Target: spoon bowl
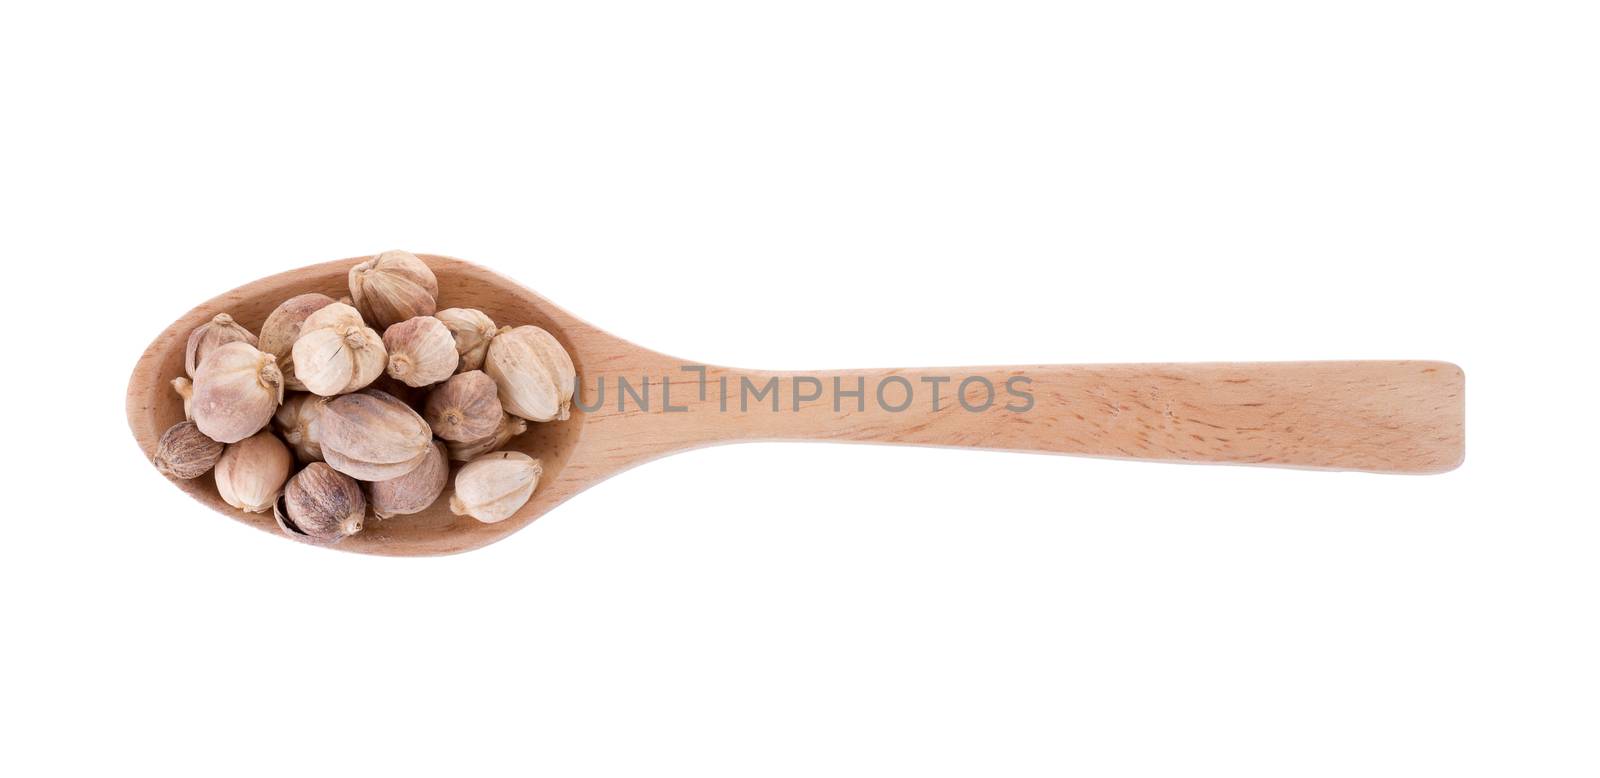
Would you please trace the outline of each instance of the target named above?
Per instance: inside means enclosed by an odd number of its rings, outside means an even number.
[[[223,311],[252,332],[259,333],[264,320],[282,301],[299,294],[318,292],[336,299],[348,295],[347,274],[364,257],[310,266],[264,278],[204,302],[173,323],[155,339],[136,366],[127,391],[128,418],[134,434],[147,456],[152,456],[161,433],[184,418],[181,400],[170,385],[171,379],[184,375],[184,354],[189,332]],[[506,447],[542,460],[541,486],[529,503],[511,519],[488,525],[470,517],[454,515],[448,508],[448,494],[420,513],[383,520],[368,519],[365,530],[338,543],[336,549],[355,552],[403,556],[453,553],[483,546],[520,529],[554,505],[559,483],[583,429],[586,413],[574,407],[571,418],[557,422],[529,423],[527,432],[514,438]],[[552,333],[569,352],[580,375],[585,371],[584,352],[571,340],[576,320],[543,298],[511,280],[471,263],[444,257],[422,255],[439,280],[441,291],[440,307],[471,307],[481,309],[500,325],[534,324]],[[249,513],[232,508],[220,498],[213,478],[207,475],[188,480],[172,479],[190,496],[223,514],[273,534],[282,534],[271,512]]]
[[[587,324],[512,280],[461,259],[419,254],[439,279],[439,306],[480,308],[500,326],[534,324],[554,334],[574,361],[579,387],[569,419],[534,424],[504,447],[540,459],[544,472],[532,497],[514,516],[492,525],[451,513],[447,494],[419,514],[367,520],[365,530],[332,546],[341,551],[400,556],[449,554],[485,546],[524,527],[578,492],[632,466],[674,452],[711,444],[761,440],[810,440],[966,447],[1160,461],[1419,474],[1444,472],[1458,466],[1464,455],[1464,374],[1454,364],[1432,361],[1373,361],[1019,366],[790,372],[743,370],[686,362],[643,348]],[[133,370],[127,393],[127,416],[135,439],[150,459],[163,432],[183,419],[182,402],[169,383],[184,372],[184,346],[192,329],[224,312],[254,333],[283,300],[308,292],[345,296],[348,270],[366,256],[315,265],[264,278],[202,303],[174,322],[151,343]],[[285,538],[271,513],[244,513],[224,503],[208,475],[172,482],[195,499],[234,519]]]

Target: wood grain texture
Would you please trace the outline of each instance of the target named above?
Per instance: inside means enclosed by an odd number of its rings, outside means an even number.
[[[674,377],[672,402],[685,408],[681,413],[640,412],[630,396],[627,411],[618,411],[613,401],[588,421],[595,438],[616,429],[620,456],[638,450],[645,439],[665,453],[681,448],[744,440],[814,440],[968,447],[1162,461],[1243,464],[1398,473],[1438,473],[1459,465],[1463,452],[1463,374],[1449,363],[1389,361],[984,367],[802,373],[758,373],[708,367],[708,399],[699,399],[696,375]],[[776,391],[758,404],[730,388],[726,404],[718,389],[724,377],[731,388],[747,378],[758,388],[775,379]],[[1032,402],[1028,410],[1007,410],[1027,404],[1004,394],[1007,379],[1024,377]],[[845,388],[865,387],[865,403],[849,398],[836,402],[831,392],[835,378]],[[816,386],[795,387],[795,380],[820,380],[824,397],[795,406],[794,395],[809,396]],[[906,379],[887,386],[888,408],[876,403],[876,386],[890,376]],[[907,384],[920,392],[907,409],[895,411]],[[935,380],[944,388],[936,409],[927,393]],[[973,378],[965,397],[957,397],[954,387],[964,378]],[[594,376],[584,383],[593,405]]]
[[[370,522],[367,530],[334,546],[340,550],[391,555],[447,554],[481,547],[514,532],[576,494],[623,470],[675,451],[742,440],[810,440],[986,448],[1176,462],[1223,463],[1401,473],[1438,473],[1459,465],[1464,453],[1464,375],[1454,364],[1419,361],[1251,363],[980,367],[786,373],[703,366],[642,348],[589,325],[507,278],[461,260],[422,254],[440,279],[440,307],[479,307],[502,325],[536,324],[555,334],[572,356],[579,375],[580,405],[566,421],[534,424],[508,447],[542,459],[545,474],[532,500],[510,520],[490,525],[450,514],[444,499],[420,514]],[[182,419],[181,404],[167,382],[183,372],[184,343],[191,329],[223,311],[254,332],[284,298],[313,291],[340,297],[353,258],[295,270],[257,281],[208,301],[181,317],[155,339],[134,369],[126,398],[130,427],[148,459],[163,431]],[[175,483],[192,497],[235,519],[279,535],[271,516],[238,512],[221,501],[209,476]],[[739,392],[745,382],[777,393],[741,405]],[[1022,379],[1032,407],[1004,390],[1010,379]],[[834,398],[834,381],[847,391],[862,387],[865,396]],[[943,376],[941,403],[932,403],[931,388]],[[913,401],[896,412],[907,386],[913,387]],[[878,403],[877,389],[884,381],[888,408]],[[995,400],[987,405],[984,381],[995,388]],[[639,393],[651,393],[648,410],[636,400]],[[617,390],[624,379],[635,391],[627,396]],[[965,395],[957,396],[960,381],[970,378]],[[726,406],[720,386],[733,387]]]

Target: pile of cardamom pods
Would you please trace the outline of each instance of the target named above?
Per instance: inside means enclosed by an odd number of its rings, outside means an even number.
[[[574,363],[555,337],[537,326],[498,327],[484,312],[470,308],[438,309],[439,285],[431,269],[412,253],[390,250],[358,264],[349,271],[349,297],[339,301],[315,292],[288,298],[266,318],[258,337],[224,312],[194,330],[186,343],[185,376],[173,379],[187,419],[166,430],[158,444],[153,463],[170,478],[193,479],[212,471],[220,497],[233,507],[249,512],[273,511],[284,533],[327,544],[362,531],[369,505],[378,519],[421,512],[439,499],[450,480],[451,461],[466,463],[457,470],[449,506],[454,513],[490,523],[510,518],[531,498],[543,470],[540,461],[520,452],[501,450],[530,423],[568,419],[576,381]]]

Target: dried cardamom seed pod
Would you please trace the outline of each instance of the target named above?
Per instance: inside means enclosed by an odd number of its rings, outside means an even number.
[[[482,371],[475,370],[457,374],[430,392],[422,413],[435,435],[447,441],[468,442],[480,440],[493,436],[500,427],[504,415],[495,381]]]
[[[386,393],[370,389],[359,393],[340,396],[331,400],[311,424],[311,432],[319,442],[325,461],[336,470],[363,481],[380,481],[400,477],[420,465],[429,453],[432,435],[427,423],[406,404]]]
[[[270,314],[262,325],[258,346],[264,352],[273,354],[283,375],[286,388],[297,391],[306,391],[306,387],[294,374],[292,355],[292,346],[301,333],[303,323],[313,313],[334,302],[332,298],[319,293],[309,293],[292,297],[281,304]]]
[[[308,316],[303,323],[300,335],[291,349],[297,377],[309,391],[322,396],[332,396],[356,391],[368,385],[382,373],[387,362],[387,355],[381,338],[375,331],[365,325],[359,313],[352,307],[335,303],[326,306]]]
[[[383,339],[388,355],[388,375],[412,387],[422,387],[443,381],[455,373],[459,360],[454,337],[441,321],[431,316],[418,316],[392,325],[384,332]]]
[[[193,421],[192,409],[193,393],[193,385],[190,379],[183,377],[177,377],[171,383],[175,392],[179,395],[182,401],[184,416],[187,421]]]
[[[481,369],[490,342],[497,332],[496,324],[483,311],[466,308],[451,308],[438,311],[435,315],[449,330],[454,338],[459,356],[458,373]]]
[[[526,420],[505,413],[495,433],[482,439],[466,442],[447,441],[448,456],[452,461],[469,462],[483,455],[499,450],[508,444],[513,438],[526,432],[527,428]]]
[[[233,443],[249,437],[267,425],[283,397],[282,376],[275,364],[275,358],[244,342],[232,342],[212,349],[200,365],[193,383],[193,397],[189,407],[194,421],[204,434],[220,442]]]
[[[370,486],[371,502],[376,516],[382,520],[395,515],[413,514],[425,509],[434,503],[443,491],[449,479],[450,466],[442,443],[434,441],[422,463],[410,472],[397,478],[373,482]]]
[[[291,534],[299,533],[319,542],[334,542],[362,531],[366,512],[366,500],[358,483],[350,477],[336,471],[325,463],[317,462],[309,465],[290,479],[284,491],[281,509],[275,514],[282,529]]]
[[[421,259],[407,251],[387,251],[353,267],[348,278],[352,300],[367,321],[383,329],[416,316],[432,315],[435,311],[438,285],[435,275]]]
[[[571,402],[575,388],[575,368],[570,357],[553,335],[537,326],[525,325],[517,328],[503,327],[488,346],[484,369],[497,384],[501,403],[508,412],[531,421],[549,421],[569,418]]]
[[[505,451],[484,455],[463,466],[456,476],[454,493],[450,502],[450,509],[457,515],[469,515],[483,523],[495,523],[509,518],[526,503],[533,493],[542,474],[542,466],[539,461],[519,452]]]
[[[164,432],[158,442],[153,462],[160,472],[170,477],[182,479],[193,479],[208,472],[222,455],[224,445],[204,435],[195,424],[188,420],[174,425]]]
[[[235,322],[229,314],[221,313],[192,331],[186,344],[185,361],[186,374],[192,379],[206,355],[219,346],[234,342],[244,342],[252,346],[257,346],[257,338],[245,328]]]
[[[214,468],[214,475],[219,494],[225,502],[236,508],[251,512],[263,512],[271,508],[288,475],[292,461],[289,451],[271,432],[263,431],[226,447]]]
[[[329,400],[317,395],[297,392],[287,397],[274,416],[274,427],[303,464],[323,460],[320,444],[311,430],[312,422],[319,416]]]

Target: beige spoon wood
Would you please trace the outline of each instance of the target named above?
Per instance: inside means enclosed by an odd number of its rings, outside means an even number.
[[[788,373],[706,366],[703,397],[697,365],[634,345],[588,324],[503,276],[461,260],[422,254],[439,279],[441,307],[479,307],[501,325],[536,324],[557,336],[578,368],[580,405],[566,421],[533,424],[507,447],[542,459],[545,472],[533,497],[513,518],[491,525],[451,514],[445,497],[423,513],[367,523],[367,530],[334,546],[339,550],[401,556],[455,553],[480,547],[516,531],[580,491],[634,465],[671,453],[718,443],[769,440],[818,440],[985,448],[1176,462],[1221,463],[1417,474],[1445,472],[1459,465],[1464,453],[1464,375],[1454,364],[1426,361],[1383,361],[1013,366]],[[162,432],[183,418],[181,404],[168,382],[183,373],[184,345],[191,329],[223,311],[254,332],[281,301],[304,292],[345,295],[346,274],[357,258],[305,267],[259,280],[205,302],[176,321],[153,341],[135,367],[127,391],[127,414],[134,436],[149,458]],[[173,482],[192,497],[235,519],[279,535],[271,514],[243,514],[222,502],[210,476]],[[758,391],[774,380],[778,411],[770,394],[740,405],[744,381]],[[644,411],[630,393],[619,410],[619,380],[651,395]],[[985,382],[973,379],[959,397],[959,381],[979,375],[995,390],[995,400],[986,406]],[[927,397],[941,376],[942,403],[936,411]],[[864,386],[864,396],[844,395],[835,405],[834,382],[847,393]],[[671,412],[664,410],[663,379],[671,379]],[[915,387],[915,401],[899,412],[906,386]],[[822,397],[794,405],[793,396],[809,397],[819,389]],[[1009,379],[1032,407],[1005,389]],[[883,406],[876,391],[885,381]]]

